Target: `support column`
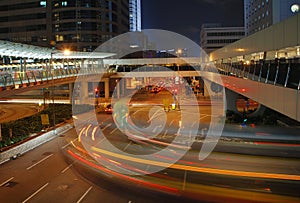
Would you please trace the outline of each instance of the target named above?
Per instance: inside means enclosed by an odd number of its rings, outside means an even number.
[[[109,99],[109,78],[105,78],[101,79],[104,81],[105,97],[105,99]]]
[[[238,113],[238,111],[236,106],[236,102],[238,98],[238,94],[226,88],[225,87],[226,99],[226,110],[230,110]]]
[[[120,82],[117,78],[116,80],[116,87],[117,95],[117,99],[121,98],[120,97]]]
[[[69,83],[69,98],[70,104],[72,104],[73,94],[74,83]]]
[[[204,85],[203,90],[203,96],[206,98],[210,98],[210,93],[209,95],[208,87],[209,89],[211,85],[211,81],[207,80],[205,80],[205,78],[203,83],[204,83],[203,87]]]
[[[80,104],[82,104],[86,103],[86,102],[88,98],[88,82],[81,82],[80,93]]]

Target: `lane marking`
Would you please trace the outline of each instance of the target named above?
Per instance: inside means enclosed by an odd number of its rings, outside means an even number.
[[[174,118],[169,124],[169,126],[171,126],[175,120]]]
[[[62,147],[62,149],[64,149],[68,146],[73,142],[77,140],[79,138],[76,138],[70,142]]]
[[[65,173],[67,170],[73,166],[74,162],[73,163],[69,165],[64,169],[60,172],[62,173]]]
[[[47,183],[40,188],[26,199],[21,203],[24,203],[28,201],[36,195],[42,190],[49,184],[49,182]]]
[[[77,202],[78,203],[80,203],[82,201],[92,188],[92,187],[91,185],[88,189],[81,197]]]
[[[126,150],[130,145],[131,143],[132,145],[132,141],[130,141],[123,150],[123,151],[127,151]]]
[[[4,185],[13,179],[15,178],[13,177],[11,177],[11,178],[5,181],[1,184],[0,183],[0,187],[4,186]]]
[[[151,116],[147,122],[150,123],[154,118],[160,116],[158,115],[163,114],[158,110],[154,112],[152,116]]]
[[[34,164],[26,168],[28,170],[29,170],[40,163],[51,157],[53,154],[51,154],[47,156]]]
[[[117,130],[119,129],[117,128],[116,128],[110,132],[110,136],[112,134]]]
[[[102,130],[103,131],[112,125],[111,123],[110,123],[106,125]]]
[[[194,121],[192,125],[193,128],[197,122],[198,121]]]
[[[208,115],[204,115],[203,117],[200,117],[200,120],[204,118],[208,117]]]

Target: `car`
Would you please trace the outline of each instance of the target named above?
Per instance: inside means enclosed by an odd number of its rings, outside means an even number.
[[[105,109],[104,111],[106,112],[104,113],[111,114],[113,113],[113,109],[111,104],[108,104]]]

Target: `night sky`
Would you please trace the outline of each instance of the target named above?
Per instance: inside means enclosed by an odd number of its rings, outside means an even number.
[[[226,26],[243,26],[244,18],[243,0],[142,0],[142,29],[162,29],[172,31],[184,35],[199,44],[201,25],[204,23],[220,23]]]

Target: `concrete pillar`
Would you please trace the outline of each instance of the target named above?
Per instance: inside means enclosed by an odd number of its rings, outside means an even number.
[[[88,97],[88,82],[84,82],[86,81],[82,82],[81,81],[80,94],[80,104],[84,104]]]
[[[72,105],[73,92],[74,84],[75,83],[69,83],[69,100]]]
[[[226,88],[225,87],[226,101],[226,110],[230,110],[238,113],[237,106],[236,107],[236,102],[238,98],[238,94]]]
[[[117,78],[116,81],[116,87],[117,95],[117,99],[121,98],[120,97],[120,83],[121,83]]]
[[[119,78],[118,86],[119,86],[120,96],[121,98],[124,94],[124,80],[120,79]]]
[[[109,85],[109,78],[103,78],[102,80],[104,81],[104,85],[105,95],[105,99],[109,99],[109,88],[110,90]]]
[[[204,79],[204,92],[203,96],[206,98],[209,98],[210,96],[208,89],[208,87],[209,89],[211,85],[211,81],[207,80]]]
[[[249,114],[250,117],[255,117],[263,115],[265,110],[266,110],[266,107],[261,104],[260,104],[256,110],[257,111],[252,112],[254,113]]]

